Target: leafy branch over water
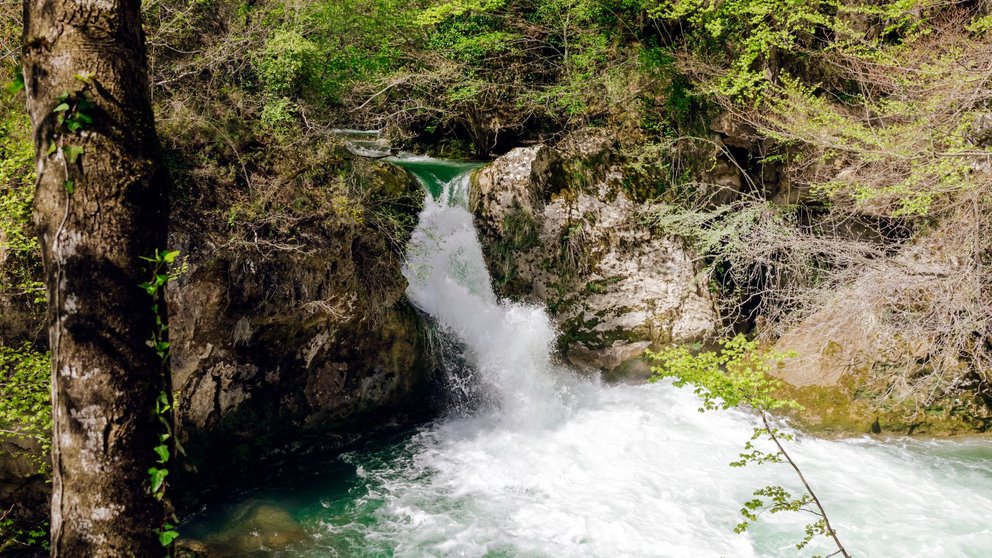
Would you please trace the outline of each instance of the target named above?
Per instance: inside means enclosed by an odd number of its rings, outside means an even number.
[[[740,459],[731,463],[732,467],[743,467],[749,464],[788,463],[801,481],[806,493],[797,497],[781,486],[767,486],[754,491],[754,498],[744,503],[741,512],[744,520],[735,527],[735,532],[743,533],[765,512],[803,511],[818,517],[816,521],[805,526],[805,537],[795,546],[800,550],[806,547],[814,537],[820,535],[831,538],[838,550],[829,556],[840,555],[846,558],[851,558],[831,524],[824,508],[805,476],[783,446],[783,441],[793,441],[793,435],[771,425],[770,416],[771,411],[802,408],[796,401],[775,397],[782,387],[782,382],[770,376],[771,363],[779,362],[788,355],[777,354],[759,349],[757,341],[749,341],[742,335],[724,342],[720,350],[694,354],[682,346],[649,355],[654,362],[652,379],[675,378],[674,386],[681,387],[691,384],[694,388],[694,393],[703,400],[700,412],[746,406],[756,411],[762,419],[762,427],[756,428],[750,440],[745,443]],[[754,442],[762,438],[772,442],[777,450],[767,452],[755,446]]]

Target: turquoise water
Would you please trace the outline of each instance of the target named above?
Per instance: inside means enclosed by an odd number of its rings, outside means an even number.
[[[493,293],[467,203],[470,165],[416,159],[402,162],[431,190],[407,252],[408,297],[458,343],[459,358],[470,365],[452,367],[447,378],[448,391],[482,394],[472,398],[452,397],[458,408],[433,423],[391,438],[375,440],[334,458],[272,475],[271,482],[213,508],[182,530],[185,537],[203,540],[216,556],[351,557],[779,557],[825,555],[834,550],[821,539],[800,553],[795,548],[808,518],[795,513],[764,517],[745,536],[733,533],[740,507],[754,489],[773,483],[797,491],[799,482],[785,464],[737,469],[729,467],[756,425],[755,417],[739,410],[700,414],[695,396],[666,382],[643,385],[609,385],[560,364],[553,355],[555,328],[542,307],[502,301]],[[842,540],[855,556],[992,557],[992,438],[929,441],[906,438],[827,440],[799,435],[790,450],[823,501]]]
[[[416,176],[429,192],[433,198],[437,199],[441,197],[446,185],[468,172],[481,166],[481,163],[442,160],[425,157],[411,157],[397,158],[393,157],[386,160],[405,168]]]

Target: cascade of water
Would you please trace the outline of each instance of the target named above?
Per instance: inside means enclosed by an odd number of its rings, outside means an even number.
[[[467,207],[471,173],[465,172],[437,186],[440,179],[434,174],[418,171],[417,176],[433,194],[428,194],[416,229],[409,245],[404,273],[409,283],[407,293],[412,302],[430,315],[465,344],[469,358],[490,401],[499,411],[492,416],[505,425],[536,426],[551,424],[565,416],[562,385],[571,379],[571,375],[555,368],[551,358],[551,348],[555,339],[555,332],[547,315],[542,308],[498,300],[493,290],[471,214]]]
[[[407,158],[396,161],[411,170],[430,191],[407,253],[408,297],[443,330],[436,342],[452,365],[451,389],[455,406],[482,403],[473,415],[457,410],[396,444],[346,453],[336,465],[350,472],[327,485],[311,482],[295,496],[306,503],[297,512],[313,535],[312,542],[285,555],[313,558],[393,556],[407,558],[460,556],[517,558],[710,557],[797,557],[796,545],[809,518],[795,513],[765,517],[743,536],[734,533],[739,507],[759,486],[782,485],[796,493],[800,488],[786,465],[730,468],[756,423],[754,416],[736,410],[698,414],[699,401],[688,389],[674,389],[670,383],[604,386],[555,366],[550,354],[555,332],[543,308],[500,301],[494,293],[467,203],[471,166]],[[882,443],[869,438],[834,441],[799,436],[791,451],[822,498],[846,546],[857,556],[987,557],[992,544],[992,444],[988,440],[926,441],[895,439]],[[833,551],[827,541],[818,539],[805,552],[826,555]],[[472,377],[465,377],[463,362],[470,365]]]
[[[387,491],[379,532],[390,532],[397,555],[436,555],[579,556],[793,556],[805,517],[775,517],[752,528],[753,536],[733,535],[737,506],[764,484],[782,484],[796,491],[790,471],[768,467],[741,471],[728,467],[755,424],[753,417],[741,412],[697,414],[698,403],[688,390],[675,390],[668,384],[603,388],[553,364],[550,350],[556,334],[543,308],[500,301],[494,294],[467,202],[470,174],[440,176],[420,169],[411,169],[436,195],[428,196],[407,255],[408,296],[464,343],[487,394],[496,401],[492,422],[453,420],[436,426],[413,439],[413,460],[394,464],[387,478],[377,479]],[[927,515],[927,494],[963,494],[961,480],[992,488],[992,472],[978,473],[966,463],[955,462],[960,476],[952,481],[935,473],[947,461],[868,441],[835,442],[808,438],[795,453],[830,503],[848,546],[865,555],[900,555],[914,548],[929,548],[941,555],[979,556],[984,546],[992,545],[992,530],[984,526],[977,537],[964,526],[977,518],[934,526],[941,514]],[[992,496],[970,494],[969,506],[992,513]],[[911,541],[919,533],[905,524],[929,524],[934,539]],[[403,478],[431,478],[416,484],[398,483],[390,476],[400,471]],[[870,517],[891,514],[886,527],[872,528]]]

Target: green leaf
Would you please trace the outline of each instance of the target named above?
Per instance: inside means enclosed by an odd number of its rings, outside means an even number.
[[[67,145],[63,147],[63,152],[65,157],[69,164],[75,164],[78,159],[84,152],[84,148],[79,146]]]
[[[165,479],[170,472],[166,469],[161,469],[154,467],[147,470],[151,478],[151,492],[160,497],[159,494],[163,486]]]
[[[154,447],[155,454],[157,454],[159,463],[165,463],[169,460],[170,454],[168,446],[164,444]]]
[[[67,193],[70,195],[74,194],[75,187],[74,185],[74,181],[70,180],[66,180],[64,183],[64,187]]]
[[[164,547],[171,545],[174,540],[179,537],[178,531],[173,530],[164,530],[159,533],[159,540],[160,544]]]
[[[62,112],[67,111],[71,108],[70,107],[68,103],[63,102],[55,107],[52,112]]]
[[[163,254],[162,259],[165,263],[173,263],[178,255],[180,254],[180,251],[176,250],[174,251],[168,251]]]

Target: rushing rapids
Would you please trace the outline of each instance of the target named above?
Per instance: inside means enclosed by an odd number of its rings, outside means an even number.
[[[799,485],[786,464],[738,469],[729,467],[756,425],[754,417],[742,411],[700,413],[693,393],[666,384],[606,385],[556,364],[551,352],[556,332],[543,308],[499,300],[493,291],[467,204],[470,166],[423,159],[400,160],[430,191],[407,254],[408,296],[456,342],[466,366],[452,368],[448,389],[477,393],[468,412],[461,406],[435,423],[393,440],[380,441],[326,463],[314,464],[191,528],[205,538],[235,529],[247,506],[273,506],[289,512],[307,535],[279,550],[265,551],[265,539],[254,526],[245,536],[249,545],[271,555],[310,557],[342,556],[615,557],[791,556],[832,553],[828,540],[818,540],[800,554],[795,547],[811,517],[796,513],[765,516],[744,535],[734,534],[740,507],[754,489],[773,483],[798,491]],[[992,546],[992,445],[986,440],[853,439],[837,441],[800,436],[793,446],[794,456],[819,494],[846,546],[855,556],[987,556]]]

